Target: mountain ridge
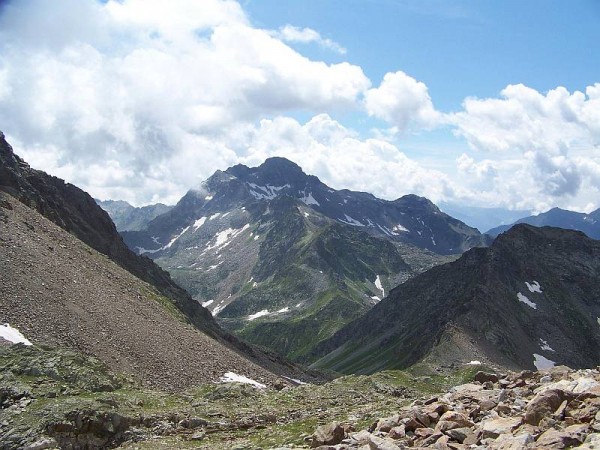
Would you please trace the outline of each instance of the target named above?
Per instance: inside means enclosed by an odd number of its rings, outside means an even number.
[[[363,316],[340,330],[330,339],[320,344],[311,357],[318,361],[314,366],[347,372],[370,373],[375,370],[406,367],[427,360],[463,365],[471,360],[482,360],[512,369],[530,369],[544,361],[576,367],[595,365],[600,359],[597,347],[600,342],[600,283],[600,244],[580,232],[547,227],[541,228],[520,224],[497,238],[490,248],[473,248],[456,261],[436,267],[407,281],[393,290],[390,295]]]

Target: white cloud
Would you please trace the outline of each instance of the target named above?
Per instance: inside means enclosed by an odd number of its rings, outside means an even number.
[[[482,178],[488,177],[487,195],[494,198],[494,203],[507,203],[542,211],[558,204],[583,209],[588,207],[593,197],[598,208],[598,189],[600,185],[600,155],[597,150],[600,143],[600,83],[586,88],[586,93],[578,92],[570,93],[563,87],[558,87],[544,94],[523,85],[509,85],[501,93],[501,98],[489,98],[485,99],[467,98],[464,103],[464,110],[452,115],[447,115],[447,120],[455,126],[455,134],[464,137],[473,149],[484,153],[488,158],[478,162],[471,156],[463,155],[457,161],[457,166],[460,171]],[[493,167],[494,173],[486,172]]]
[[[260,164],[265,158],[276,155],[286,157],[296,162],[308,173],[317,175],[328,184],[337,189],[345,188],[370,192],[382,198],[395,199],[405,194],[412,193],[425,196],[436,201],[453,195],[453,185],[445,175],[437,171],[425,169],[415,161],[409,158],[393,144],[381,139],[361,139],[351,130],[347,129],[326,114],[322,114],[314,117],[303,125],[293,119],[281,117],[271,120],[263,120],[251,135],[247,146],[249,150],[247,156],[241,159],[244,163],[252,165]]]
[[[331,50],[340,54],[346,54],[346,49],[339,44],[332,40],[327,38],[323,38],[317,31],[310,28],[300,28],[288,24],[285,26],[280,28],[274,35],[286,42],[295,43],[316,43],[323,47]]]
[[[365,106],[369,115],[385,120],[393,126],[397,132],[403,132],[411,128],[431,128],[439,123],[442,116],[434,107],[425,84],[416,80],[400,70],[393,73],[387,73],[378,88],[369,89],[365,95]]]
[[[116,176],[112,189],[106,186],[107,180],[83,175],[68,179],[96,193],[136,188],[138,204],[150,196],[149,188],[162,176],[168,189],[172,188],[167,178],[181,175],[171,169],[187,165],[185,159],[192,157],[209,171],[235,161],[235,154],[223,150],[220,136],[265,117],[298,110],[318,112],[352,108],[370,84],[360,67],[348,63],[328,64],[306,58],[266,30],[253,28],[237,2],[214,0],[176,0],[167,2],[160,0],[112,0],[105,4],[92,1],[69,0],[50,4],[42,0],[23,0],[7,4],[0,18],[0,121],[4,132],[20,144],[14,148],[28,154],[32,164],[48,170],[62,168],[62,173],[85,174],[89,166],[101,161],[112,169],[121,168],[134,174],[122,180]],[[40,142],[62,150],[49,167],[47,151],[40,151]],[[180,183],[175,191],[162,190],[163,198],[171,200],[183,190]]]

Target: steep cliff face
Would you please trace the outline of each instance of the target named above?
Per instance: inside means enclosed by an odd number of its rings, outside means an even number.
[[[471,360],[483,360],[513,368],[532,368],[558,364],[580,367],[596,366],[600,361],[600,243],[587,237],[583,233],[555,228],[537,228],[527,225],[518,225],[496,239],[491,247],[470,250],[455,262],[433,268],[394,289],[390,295],[365,315],[350,324],[320,346],[312,356],[318,360],[315,366],[326,367],[344,372],[372,372],[379,369],[406,367],[428,358],[439,363],[467,363]]]

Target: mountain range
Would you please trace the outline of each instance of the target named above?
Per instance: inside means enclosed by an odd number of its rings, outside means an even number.
[[[486,233],[494,237],[509,229],[514,225],[524,223],[539,227],[546,226],[560,227],[561,228],[581,231],[593,239],[600,239],[600,209],[594,211],[588,214],[571,211],[558,208],[553,208],[548,211],[537,215],[524,217],[509,225],[502,225],[491,229]]]
[[[227,371],[235,370],[271,385],[286,381],[278,375],[299,379],[313,376],[298,367],[246,344],[222,329],[209,313],[150,259],[135,254],[127,248],[109,217],[87,193],[72,185],[32,168],[15,154],[0,133],[0,246],[3,257],[0,262],[0,300],[1,322],[17,327],[36,344],[70,348],[95,356],[116,371],[131,374],[146,383],[169,389],[183,389],[200,382],[215,382]]]
[[[593,367],[600,361],[600,242],[589,238],[581,232],[548,227],[541,228],[520,224],[498,237],[490,247],[470,249],[456,261],[436,267],[407,281],[390,292],[389,296],[363,315],[317,346],[311,357],[317,360],[314,366],[346,373],[372,373],[379,370],[409,367],[419,363],[440,366],[455,367],[474,362],[515,369],[540,369],[562,364],[572,367]]]
[[[282,158],[271,158],[255,169],[239,165],[217,172],[199,187],[189,191],[170,211],[151,220],[141,231],[125,231],[121,233],[126,243],[138,252],[151,257],[197,300],[210,309],[222,325],[251,342],[263,345],[289,357],[300,360],[318,343],[380,301],[390,289],[414,275],[433,266],[456,258],[456,254],[474,246],[487,245],[491,240],[476,230],[443,213],[427,199],[410,194],[393,201],[385,201],[366,193],[332,189],[313,176],[307,175],[294,163]]]
[[[119,200],[109,200],[103,201],[95,199],[99,206],[109,214],[119,232],[124,231],[136,231],[141,229],[149,222],[158,216],[169,211],[173,207],[159,203],[141,207],[135,207],[125,201]]]

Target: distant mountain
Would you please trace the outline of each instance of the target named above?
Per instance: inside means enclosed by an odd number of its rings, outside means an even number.
[[[311,356],[316,361],[315,366],[347,373],[371,373],[383,369],[404,368],[422,361],[434,365],[461,365],[473,360],[495,364],[508,368],[532,369],[562,364],[572,367],[594,367],[600,363],[600,242],[591,239],[580,232],[547,227],[538,228],[521,224],[499,236],[491,247],[471,249],[455,262],[435,267],[395,288],[389,296],[364,315],[339,331],[330,339],[320,344]]]
[[[91,345],[88,351],[98,350],[98,357],[114,367],[107,354],[102,352],[104,341],[115,337],[111,331],[116,324],[124,329],[117,333],[122,344],[121,352],[136,351],[144,354],[129,355],[128,361],[155,359],[163,361],[169,360],[149,344],[159,334],[180,333],[166,324],[164,309],[181,322],[181,326],[200,330],[220,345],[238,354],[240,367],[260,366],[269,371],[292,376],[299,373],[298,368],[283,361],[276,355],[264,352],[248,345],[224,330],[216,323],[210,312],[193,299],[149,258],[135,254],[124,243],[107,213],[86,193],[77,187],[31,167],[16,155],[0,132],[0,191],[11,196],[0,205],[6,210],[1,217],[3,232],[0,244],[7,246],[6,254],[12,253],[11,260],[2,258],[3,290],[0,300],[1,321],[17,323],[34,336],[84,351],[89,341],[78,342],[84,324],[89,327],[97,345]],[[203,377],[223,375],[213,371],[218,345],[207,344],[190,350],[186,357],[205,361]],[[39,217],[12,205],[17,200],[87,245],[87,250],[67,239],[65,233],[54,241],[43,233],[57,233]],[[128,332],[131,338],[141,340],[128,343],[123,341]],[[129,332],[147,327],[145,335]],[[120,273],[112,263],[117,265],[133,276]],[[157,302],[163,305],[163,312],[156,312]],[[77,253],[68,253],[69,247],[78,248]],[[93,259],[81,258],[87,252]],[[98,258],[94,250],[106,256]],[[22,223],[31,233],[24,233]],[[106,258],[106,264],[101,264],[102,258]],[[166,375],[153,373],[159,378]],[[119,301],[131,303],[119,305]],[[59,307],[57,314],[51,312]]]
[[[393,287],[417,273],[456,256],[446,256],[489,241],[486,236],[443,213],[427,199],[411,195],[392,201],[384,201],[366,193],[333,190],[313,176],[307,175],[295,164],[282,158],[272,158],[256,168],[237,165],[224,172],[218,171],[197,189],[189,191],[173,209],[150,222],[143,231],[121,233],[128,245],[139,252],[152,257],[200,302],[212,311],[222,325],[248,340],[271,348],[285,355],[300,360],[319,342],[378,302]]]
[[[462,221],[470,226],[474,227],[481,231],[487,230],[501,225],[510,224],[523,217],[531,214],[532,210],[510,210],[503,208],[476,207],[452,202],[442,202],[438,204],[442,211],[457,219]]]
[[[583,232],[593,239],[600,239],[600,209],[594,211],[589,214],[575,212],[558,208],[554,208],[546,212],[533,216],[521,218],[511,225],[499,226],[488,231],[487,234],[495,237],[509,229],[516,224],[524,223],[540,227],[545,226],[550,226],[574,230],[578,230]]]
[[[142,229],[152,220],[158,216],[169,211],[172,207],[160,203],[141,207],[135,207],[124,201],[117,201],[109,200],[103,201],[96,199],[95,200],[110,216],[119,232],[124,231],[137,231]]]

